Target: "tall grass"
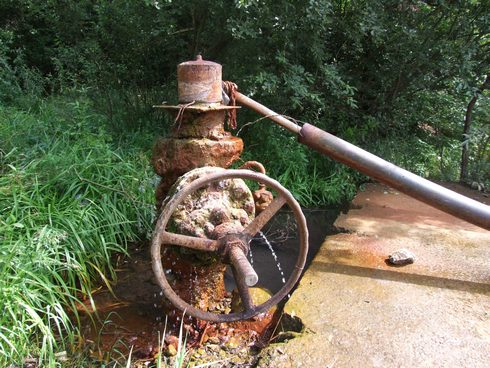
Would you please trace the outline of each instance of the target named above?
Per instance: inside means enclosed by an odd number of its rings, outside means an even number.
[[[123,145],[114,143],[104,128],[105,119],[95,113],[84,99],[71,103],[59,100],[41,102],[34,111],[21,111],[10,107],[0,106],[0,311],[0,366],[21,365],[26,358],[36,358],[41,366],[55,366],[58,352],[69,350],[76,337],[76,305],[80,298],[89,297],[94,280],[103,280],[108,284],[115,276],[110,257],[115,252],[125,252],[126,244],[148,233],[151,227],[153,212],[153,178],[146,152],[127,143]]]

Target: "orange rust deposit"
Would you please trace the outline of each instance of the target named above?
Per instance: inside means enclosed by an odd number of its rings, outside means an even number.
[[[155,172],[163,178],[156,194],[158,203],[161,203],[170,188],[178,177],[193,169],[206,166],[213,166],[227,168],[234,162],[238,160],[243,150],[243,142],[240,138],[228,136],[218,140],[190,138],[181,139],[167,138],[162,138],[158,140],[153,150],[152,162]]]
[[[263,345],[268,337],[273,317],[272,313],[267,313],[257,318],[245,321],[232,323],[214,323],[203,321],[187,316],[169,306],[161,294],[160,290],[152,281],[153,277],[146,244],[141,244],[131,250],[132,258],[124,260],[118,267],[117,277],[118,281],[113,287],[113,294],[105,286],[92,295],[96,311],[88,298],[78,308],[81,318],[81,338],[84,345],[88,347],[93,357],[102,360],[106,359],[108,352],[118,349],[123,354],[129,354],[129,349],[132,345],[132,356],[136,359],[153,360],[160,351],[161,344],[164,354],[171,344],[176,348],[181,324],[187,337],[187,348],[199,346],[212,340],[223,346],[232,338],[242,346],[253,344]],[[182,298],[190,298],[187,287],[195,287],[194,283],[207,287],[204,283],[206,279],[203,274],[205,270],[194,267],[191,262],[175,262],[179,259],[165,257],[167,263],[174,273],[184,277],[190,276],[177,292],[182,293]],[[223,289],[224,300],[228,293]]]

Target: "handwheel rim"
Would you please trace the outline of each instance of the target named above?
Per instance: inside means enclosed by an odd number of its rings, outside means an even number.
[[[157,221],[152,240],[151,252],[152,258],[152,266],[156,279],[164,294],[174,306],[192,316],[204,320],[215,322],[230,322],[247,319],[264,312],[280,302],[292,289],[298,281],[304,268],[308,250],[308,232],[306,220],[299,204],[288,190],[277,181],[263,174],[247,170],[224,170],[216,173],[209,174],[193,181],[185,187],[165,205]],[[246,179],[264,183],[285,197],[285,201],[293,212],[299,229],[299,253],[294,267],[288,279],[281,289],[265,302],[245,311],[226,314],[220,314],[204,311],[189,304],[180,298],[172,288],[166,278],[161,259],[162,236],[171,217],[178,205],[191,193],[213,182],[220,180],[233,179]]]

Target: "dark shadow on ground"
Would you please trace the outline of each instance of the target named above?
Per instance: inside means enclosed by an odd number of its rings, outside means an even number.
[[[490,295],[490,284],[434,276],[428,275],[400,272],[388,270],[357,266],[324,262],[316,262],[310,267],[310,271],[344,274],[361,277],[406,283],[414,284],[437,288],[442,288],[454,290],[464,291],[486,295]]]
[[[259,282],[257,286],[264,288],[275,294],[283,285],[281,272],[279,271],[277,263],[279,264],[286,280],[291,273],[297,259],[299,251],[299,242],[294,219],[291,211],[280,211],[264,229],[264,233],[271,244],[274,251],[277,256],[279,262],[276,262],[270,250],[265,242],[260,236],[256,236],[252,242],[251,247],[253,262],[253,266],[259,277]],[[309,234],[309,248],[305,268],[306,270],[323,243],[327,235],[331,235],[339,232],[333,225],[341,210],[340,208],[322,209],[303,209],[307,223]],[[231,273],[229,269],[226,276],[227,289],[231,290],[235,287]]]

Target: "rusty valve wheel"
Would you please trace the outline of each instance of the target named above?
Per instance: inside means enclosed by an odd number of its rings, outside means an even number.
[[[247,170],[224,170],[194,180],[170,200],[163,209],[157,222],[152,242],[152,267],[159,285],[165,295],[173,305],[190,315],[199,319],[217,322],[229,322],[248,319],[260,313],[265,312],[278,303],[291,291],[301,275],[306,259],[308,248],[308,232],[305,218],[298,203],[287,189],[275,180],[263,174]],[[239,233],[227,234],[217,240],[189,236],[167,232],[166,227],[168,222],[178,205],[192,193],[201,188],[213,182],[233,178],[249,179],[266,185],[278,193],[271,203]],[[166,278],[161,259],[161,244],[172,244],[202,251],[217,252],[231,264],[234,276],[242,303],[245,311],[226,314],[220,314],[204,311],[188,304],[177,295],[170,285]],[[249,244],[252,239],[281,208],[286,202],[293,212],[298,226],[300,245],[298,257],[293,270],[287,281],[280,290],[265,302],[259,305],[254,305],[249,292],[249,287],[255,285],[258,280],[257,275],[248,261],[246,256],[249,250]]]

